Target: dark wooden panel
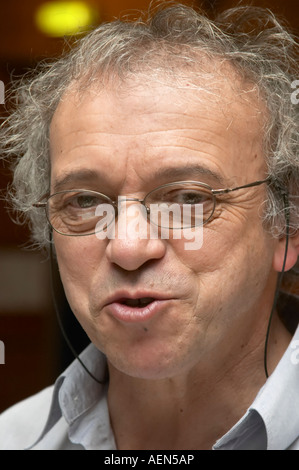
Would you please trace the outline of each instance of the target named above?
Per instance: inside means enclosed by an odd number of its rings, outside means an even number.
[[[54,343],[56,335],[53,335],[53,327],[49,318],[41,315],[32,315],[23,313],[21,316],[9,315],[0,316],[0,340],[5,344],[5,364],[0,364],[0,412],[15,403],[37,392],[54,381],[57,373],[57,358],[53,352],[58,345]]]

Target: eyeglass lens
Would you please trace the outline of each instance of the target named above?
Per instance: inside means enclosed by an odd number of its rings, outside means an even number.
[[[215,198],[210,189],[197,183],[169,183],[150,192],[143,201],[131,201],[130,204],[142,204],[150,210],[143,213],[150,218],[150,222],[160,227],[167,227],[171,229],[179,229],[200,226],[207,222],[212,217],[215,206]],[[118,215],[119,207],[109,197],[94,191],[67,190],[54,194],[48,199],[47,208],[47,217],[54,230],[66,235],[87,235],[106,229]]]

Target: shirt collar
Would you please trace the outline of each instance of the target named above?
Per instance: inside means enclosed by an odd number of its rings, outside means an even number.
[[[41,435],[31,448],[34,448],[46,435],[63,416],[69,426],[69,438],[72,443],[83,445],[86,450],[116,449],[115,441],[110,423],[107,400],[107,362],[105,357],[92,343],[81,353],[80,358],[85,367],[102,383],[95,381],[76,359],[61,375],[56,381],[53,392],[52,401],[47,422]]]
[[[299,435],[299,326],[290,344],[275,370],[259,393],[252,406],[262,417],[267,431],[268,450],[283,450],[290,446]]]
[[[221,449],[230,448],[239,449],[248,449],[253,447],[254,435],[259,436],[259,446],[265,450],[283,450],[288,448],[299,436],[299,362],[299,326],[289,346],[273,373],[268,379],[243,417],[232,429],[215,444],[214,449]]]
[[[108,374],[106,357],[91,343],[83,352],[80,358],[87,369],[102,383],[98,383],[77,361],[73,362],[66,371],[64,383],[59,391],[59,401],[62,413],[69,425],[69,439],[75,444],[82,444],[86,450],[115,450],[116,448],[113,432],[111,427],[107,401],[107,384]]]
[[[86,369],[76,360],[70,365],[60,377],[60,381],[63,377],[63,384],[60,385],[59,396],[59,403],[66,421],[70,425],[78,418],[100,400],[106,389],[107,377],[107,365],[105,356],[91,343],[83,352],[79,357]],[[87,369],[99,382],[103,383],[98,383],[86,370]],[[57,383],[59,388],[60,382]]]

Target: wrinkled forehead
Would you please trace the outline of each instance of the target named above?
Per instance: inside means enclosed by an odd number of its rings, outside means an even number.
[[[153,107],[167,91],[169,96],[174,95],[166,104],[181,111],[189,105],[200,105],[200,113],[204,109],[207,113],[220,112],[226,117],[228,126],[241,124],[240,122],[252,120],[256,123],[256,131],[261,134],[267,119],[267,110],[256,85],[241,77],[235,68],[225,61],[215,60],[201,60],[200,66],[192,67],[188,65],[184,68],[181,63],[177,69],[167,67],[157,66],[150,68],[149,64],[143,69],[119,76],[116,72],[103,75],[99,74],[95,75],[89,74],[79,80],[73,81],[66,91],[57,110],[61,113],[64,102],[71,101],[75,107],[79,107],[87,99],[93,99],[99,96],[109,99],[112,95],[121,104],[130,102],[130,113],[133,105],[137,112],[146,106]],[[148,99],[150,89],[150,101]]]
[[[254,175],[265,169],[265,163],[262,147],[262,113],[255,90],[243,90],[237,87],[230,77],[224,74],[213,75],[209,73],[200,77],[193,74],[176,76],[172,80],[163,74],[145,77],[142,73],[126,79],[99,83],[83,90],[77,82],[68,91],[58,107],[52,123],[51,156],[52,166],[58,174],[66,166],[91,164],[92,159],[76,160],[77,150],[88,145],[90,152],[92,147],[97,148],[97,161],[101,160],[101,168],[111,167],[111,155],[118,155],[117,165],[129,158],[127,168],[143,165],[153,168],[155,164],[162,164],[170,166],[195,163],[200,158],[210,166],[219,167],[223,177],[236,178],[238,184],[245,183],[249,171]]]

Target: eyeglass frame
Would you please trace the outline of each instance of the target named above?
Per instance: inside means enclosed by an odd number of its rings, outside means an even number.
[[[214,189],[207,184],[202,182],[190,180],[177,181],[164,184],[152,190],[142,199],[131,197],[124,197],[123,202],[129,201],[138,202],[144,206],[148,216],[150,213],[150,208],[145,205],[145,202],[151,193],[163,188],[170,187],[177,184],[195,184],[200,185],[206,189],[208,189],[213,197],[213,209],[211,214],[206,221],[202,222],[202,226],[208,223],[212,218],[214,214],[216,206],[216,196],[227,194],[239,190],[258,186],[262,184],[271,182],[271,178],[267,177],[266,179],[253,182],[232,188],[218,189]],[[104,194],[97,191],[85,189],[70,189],[68,190],[63,190],[49,195],[48,193],[42,196],[38,202],[32,204],[33,207],[38,208],[45,208],[47,220],[50,226],[58,233],[65,236],[85,236],[94,234],[96,232],[92,232],[87,234],[82,233],[74,234],[70,234],[61,232],[54,227],[50,221],[47,212],[47,208],[49,199],[57,194],[72,192],[88,192],[98,194],[105,197],[117,211],[118,207],[115,200]],[[41,202],[44,198],[48,198],[45,202]]]

